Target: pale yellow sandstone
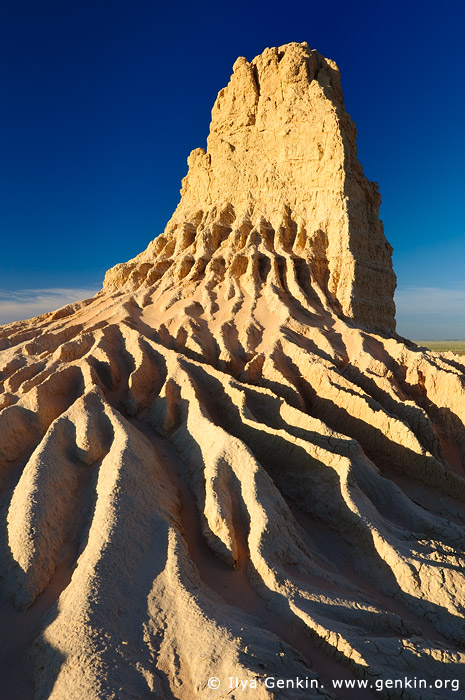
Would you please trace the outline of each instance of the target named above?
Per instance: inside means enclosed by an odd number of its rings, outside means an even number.
[[[303,43],[268,49],[249,64],[244,57],[235,62],[230,83],[220,92],[213,108],[207,151],[195,149],[188,158],[189,171],[183,182],[180,202],[163,235],[154,240],[146,251],[129,263],[117,266],[107,273],[105,284],[110,290],[127,284],[133,290],[146,280],[174,284],[180,290],[208,267],[208,273],[236,277],[238,272],[253,275],[252,288],[261,281],[253,271],[254,265],[264,277],[275,259],[281,265],[292,265],[322,294],[333,309],[370,327],[393,330],[395,326],[393,297],[395,278],[391,265],[391,248],[384,237],[382,225],[378,218],[379,196],[376,185],[365,178],[356,154],[356,129],[344,107],[337,65]]]
[[[97,297],[40,317],[0,328],[0,508],[1,512],[0,575],[2,626],[0,686],[7,700],[205,699],[302,700],[302,690],[228,689],[228,676],[261,681],[265,676],[318,678],[325,688],[305,690],[305,698],[346,698],[330,689],[331,679],[427,678],[427,690],[388,688],[376,697],[429,700],[458,697],[452,690],[434,690],[435,679],[465,680],[464,630],[465,586],[463,545],[465,534],[465,365],[462,357],[427,352],[395,334],[391,252],[378,217],[377,187],[366,180],[356,157],[355,128],[344,108],[337,67],[303,43],[268,49],[250,63],[238,58],[229,85],[218,93],[206,150],[192,151],[179,205],[165,230],[139,256],[110,270]],[[220,691],[207,688],[211,675],[223,681]]]

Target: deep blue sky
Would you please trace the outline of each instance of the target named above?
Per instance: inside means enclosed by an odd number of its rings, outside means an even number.
[[[399,284],[399,331],[411,337],[465,338],[464,138],[463,39],[465,12],[464,2],[350,2],[191,2],[158,3],[153,0],[22,0],[2,0],[0,7],[0,59],[2,108],[0,112],[0,276],[0,321],[39,310],[36,293],[65,298],[71,288],[98,289],[106,269],[139,253],[164,227],[178,201],[189,151],[205,144],[214,98],[229,78],[234,60],[239,54],[251,59],[266,47],[303,40],[339,64],[347,109],[357,124],[359,156],[368,177],[379,182],[383,201],[381,212],[387,237],[395,249],[394,262]]]

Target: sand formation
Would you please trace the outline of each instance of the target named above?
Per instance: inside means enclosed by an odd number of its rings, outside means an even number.
[[[378,218],[379,192],[365,177],[356,156],[355,128],[344,108],[337,66],[304,43],[266,50],[251,62],[238,58],[230,82],[215,101],[207,150],[192,151],[179,205],[166,228],[138,257],[107,272],[103,290],[94,298],[0,330],[1,587],[3,596],[0,685],[7,700],[199,699],[302,700],[302,690],[229,690],[226,678],[317,677],[325,687],[305,691],[305,698],[395,698],[428,700],[458,696],[445,690],[331,691],[331,679],[393,679],[406,677],[465,680],[464,572],[465,496],[465,399],[463,358],[428,352],[395,335],[391,251]],[[211,675],[224,682],[218,691],[206,687]]]

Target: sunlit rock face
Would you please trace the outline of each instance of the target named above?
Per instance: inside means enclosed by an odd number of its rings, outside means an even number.
[[[236,61],[229,85],[220,92],[214,106],[206,151],[196,148],[188,159],[189,171],[183,183],[181,200],[163,235],[152,241],[147,250],[128,264],[118,265],[107,273],[106,288],[136,288],[144,281],[180,291],[199,280],[225,286],[230,295],[231,284],[258,297],[270,273],[276,287],[286,289],[286,274],[296,277],[309,303],[316,295],[337,314],[367,327],[390,331],[395,330],[394,303],[395,276],[391,264],[392,249],[385,239],[378,213],[380,199],[376,184],[368,182],[356,157],[356,128],[344,108],[338,67],[304,44],[292,44],[267,50],[249,64],[244,57]]]
[[[354,126],[344,109],[337,66],[302,43],[267,50],[250,63],[238,58],[230,82],[215,101],[207,150],[192,151],[180,203],[166,229],[136,258],[108,271],[103,290],[94,298],[0,329],[0,466],[2,634],[0,645],[0,686],[7,700],[105,700],[112,698],[302,700],[301,688],[266,688],[264,677],[310,679],[305,698],[393,698],[433,700],[458,696],[453,687],[434,689],[436,679],[465,681],[464,665],[465,369],[462,358],[428,352],[395,335],[391,252],[378,217],[379,194],[366,178],[356,157]],[[369,679],[373,689],[352,691],[331,689],[333,679]],[[383,687],[381,680],[426,678],[427,688]],[[257,682],[257,688],[230,687],[229,678]],[[210,676],[221,680],[220,690],[207,688]]]

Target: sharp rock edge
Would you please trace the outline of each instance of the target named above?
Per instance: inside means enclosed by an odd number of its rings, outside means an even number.
[[[8,700],[100,700],[111,698],[218,698],[205,684],[210,676],[250,679],[267,675],[318,678],[326,689],[305,691],[308,698],[359,698],[360,693],[330,692],[330,678],[455,678],[465,682],[464,620],[465,430],[464,363],[458,356],[430,353],[395,335],[391,250],[378,219],[377,187],[366,180],[356,157],[355,128],[344,108],[337,66],[302,43],[268,49],[250,63],[238,58],[231,80],[215,102],[207,151],[192,151],[179,205],[163,233],[138,258],[109,270],[103,290],[92,299],[0,329],[0,447],[2,635],[2,690]],[[449,697],[448,690],[388,690],[376,697],[430,700]],[[301,690],[270,691],[261,686],[252,698],[300,699]],[[247,697],[232,689],[227,698]]]

